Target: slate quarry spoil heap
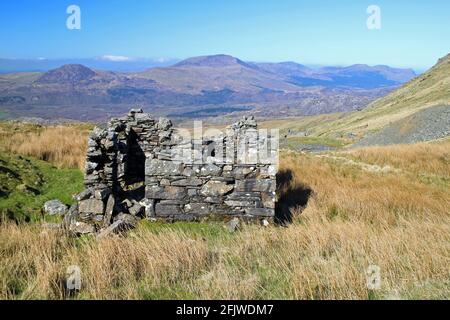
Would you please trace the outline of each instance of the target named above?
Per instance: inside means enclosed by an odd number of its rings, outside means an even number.
[[[264,144],[269,155],[277,155],[278,145],[272,141],[270,135],[260,136],[256,122],[252,117],[247,117],[228,128],[227,134],[221,134],[209,139],[187,137],[174,128],[170,120],[164,118],[156,119],[139,109],[133,109],[126,117],[111,119],[105,128],[95,128],[89,137],[85,173],[85,191],[75,196],[77,203],[70,208],[64,219],[64,226],[75,235],[94,233],[104,235],[134,227],[140,219],[175,221],[195,221],[211,218],[230,220],[234,218],[261,221],[274,219],[277,164],[272,159],[261,161],[257,154]]]

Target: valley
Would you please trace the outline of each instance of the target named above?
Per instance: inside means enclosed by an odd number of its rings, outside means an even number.
[[[405,299],[444,299],[450,295],[446,244],[449,235],[450,139],[450,56],[443,57],[433,68],[418,76],[407,70],[357,65],[351,67],[314,70],[295,63],[248,63],[229,56],[220,55],[188,59],[171,66],[139,72],[123,73],[94,70],[80,65],[66,65],[48,72],[0,75],[0,109],[5,120],[0,121],[0,246],[6,254],[0,272],[0,297],[6,299],[66,299],[66,290],[54,284],[68,263],[80,265],[84,272],[84,287],[77,299]],[[178,127],[190,129],[194,120],[202,120],[207,128],[222,128],[245,115],[254,115],[259,121],[259,128],[280,130],[280,160],[277,178],[277,214],[289,212],[289,226],[244,224],[232,234],[218,221],[163,223],[143,220],[125,236],[98,240],[89,235],[76,239],[60,232],[61,217],[45,215],[41,209],[47,200],[58,199],[68,206],[74,203],[73,195],[83,190],[83,173],[89,132],[108,117],[125,114],[131,106],[139,105],[156,116],[170,116]],[[368,290],[364,272],[371,263],[383,269],[383,287],[379,290]],[[122,271],[111,274],[107,266],[112,264]],[[48,263],[52,248],[58,252]]]
[[[221,114],[239,117],[249,112],[260,117],[287,116],[304,116],[361,109],[375,99],[384,95],[417,75],[411,69],[398,69],[382,66],[355,65],[347,67],[326,67],[314,69],[293,62],[273,63],[263,63],[245,62],[235,57],[224,55],[214,55],[186,59],[171,66],[151,68],[140,72],[115,72],[96,70],[77,64],[65,65],[43,73],[21,73],[0,75],[0,108],[8,118],[33,117],[57,120],[95,121],[103,120],[111,116],[123,114],[133,105],[138,105],[156,115],[176,115],[182,113],[200,113],[197,117],[201,117],[209,109],[230,110]],[[241,108],[250,108],[242,112]]]
[[[292,142],[308,139],[314,139],[323,141],[334,140],[334,144],[362,146],[395,144],[419,142],[444,138],[448,136],[450,132],[449,114],[450,106],[450,54],[439,60],[434,67],[385,96],[375,100],[362,110],[317,115],[309,117],[285,118],[269,120],[262,125],[266,127],[275,127],[280,128],[282,138]],[[302,133],[303,137],[299,137],[297,133]]]
[[[14,316],[42,305],[44,318],[51,313],[47,303],[33,302],[31,307],[17,308],[17,300],[68,300],[74,304],[89,300],[114,300],[127,307],[127,300],[147,300],[126,308],[102,308],[102,312],[129,315],[131,310],[149,316],[207,318],[217,315],[263,315],[268,318],[311,312],[348,316],[354,309],[351,302],[343,310],[338,300],[450,300],[450,94],[449,1],[340,1],[178,1],[82,1],[72,4],[54,0],[28,1],[2,0],[0,14],[0,203],[0,299]],[[85,309],[77,308],[73,315],[84,317]],[[331,301],[324,309],[317,300]],[[373,311],[386,314],[380,307]]]

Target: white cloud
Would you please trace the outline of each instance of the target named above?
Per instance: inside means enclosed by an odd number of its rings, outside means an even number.
[[[169,58],[162,57],[157,59],[154,61],[161,63],[162,63],[166,62],[170,60]]]
[[[107,55],[105,55],[100,58],[103,60],[104,60],[116,62],[123,62],[133,60],[129,57],[125,56]]]

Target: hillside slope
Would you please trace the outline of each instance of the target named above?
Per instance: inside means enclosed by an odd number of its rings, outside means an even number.
[[[343,299],[447,299],[450,295],[448,264],[449,227],[450,223],[448,191],[450,180],[448,169],[448,157],[442,156],[450,146],[450,140],[436,143],[370,148],[320,155],[287,152],[280,155],[280,171],[287,187],[278,191],[279,198],[294,214],[293,223],[285,228],[270,226],[264,228],[258,225],[242,223],[239,231],[231,233],[219,222],[182,222],[166,224],[144,221],[127,236],[97,240],[89,236],[75,241],[57,230],[40,228],[39,224],[11,223],[0,223],[0,251],[2,255],[0,270],[0,299],[67,299],[67,291],[56,285],[65,277],[67,265],[75,261],[83,271],[83,287],[70,299]],[[366,270],[371,265],[378,265],[382,271],[382,287],[378,290],[368,290],[366,283]],[[296,208],[301,198],[307,198],[306,207]],[[72,190],[61,189],[61,193],[70,199]],[[64,186],[70,185],[66,180],[54,179]]]
[[[256,94],[260,94],[264,91],[272,91],[281,93],[298,92],[304,91],[304,88],[289,83],[277,74],[267,72],[233,57],[224,55],[216,55],[212,56],[196,57],[184,60],[171,67],[161,68],[153,68],[141,73],[137,73],[133,76],[140,77],[154,80],[169,90],[193,94],[199,94],[206,91],[211,91],[230,90],[235,93]]]
[[[369,135],[356,143],[354,147],[377,145],[386,145],[408,143],[408,144],[413,143],[440,139],[450,135],[450,106],[437,106],[433,107],[427,108],[395,122],[385,127],[376,133]]]
[[[361,111],[352,112],[340,119],[321,128],[321,133],[327,135],[339,133],[351,133],[361,136],[368,132],[378,130],[394,122],[405,118],[415,113],[424,109],[436,106],[446,106],[450,105],[450,54],[439,60],[435,66],[426,72],[407,83],[397,90],[371,103],[368,107]]]
[[[450,130],[450,54],[438,61],[436,65],[426,72],[407,83],[395,91],[373,102],[367,107],[359,111],[347,112],[340,112],[304,117],[277,119],[273,119],[262,122],[261,125],[266,128],[279,128],[282,141],[282,145],[297,150],[303,145],[317,146],[319,150],[331,147],[341,147],[345,145],[362,146],[410,143],[434,140],[449,136]]]
[[[82,172],[76,169],[58,169],[47,162],[8,153],[0,149],[0,224],[6,218],[18,221],[40,220],[41,214],[41,208],[45,202],[56,198],[61,199],[64,203],[69,204],[73,203],[72,195],[81,191],[83,187],[83,176]]]

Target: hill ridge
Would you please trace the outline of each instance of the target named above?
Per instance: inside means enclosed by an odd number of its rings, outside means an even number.
[[[40,84],[44,84],[59,83],[57,84],[66,83],[75,84],[79,82],[91,79],[97,75],[95,71],[83,65],[79,64],[68,64],[60,67],[56,69],[51,70],[43,74],[36,82]]]
[[[424,73],[416,77],[391,93],[372,102],[364,110],[348,113],[332,123],[325,124],[316,128],[318,134],[335,135],[338,133],[349,132],[361,136],[371,132],[377,131],[386,126],[410,116],[425,109],[437,106],[450,106],[450,54],[438,60],[434,66]]]
[[[197,115],[199,110],[224,108],[223,115],[241,111],[265,117],[279,115],[294,116],[348,111],[363,108],[372,100],[390,91],[403,82],[393,80],[375,70],[351,72],[351,70],[341,74],[342,68],[335,72],[322,73],[299,64],[292,62],[265,64],[244,61],[229,55],[221,54],[189,58],[169,67],[152,68],[142,72],[127,73],[100,71],[78,64],[68,64],[41,74],[35,74],[31,76],[0,75],[0,103],[8,113],[8,117],[27,116],[47,118],[66,117],[79,120],[92,119],[92,114],[98,114],[95,109],[101,109],[104,117],[124,112],[132,106],[138,105],[162,115],[175,114]]]

